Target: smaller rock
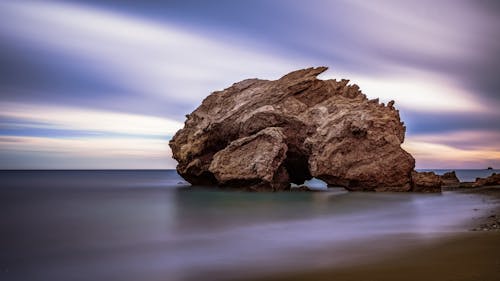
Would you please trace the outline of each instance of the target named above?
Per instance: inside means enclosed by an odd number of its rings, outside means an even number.
[[[289,188],[288,175],[282,164],[283,160],[285,159],[288,147],[285,142],[285,138],[282,128],[273,127],[269,127],[253,135],[236,140],[232,142],[225,148],[215,154],[209,168],[210,172],[214,174],[221,186],[247,187],[252,190],[260,190],[264,189],[279,190],[284,190]]]
[[[295,192],[300,192],[309,191],[313,191],[310,188],[304,185],[300,185],[300,186],[290,188],[290,191]]]
[[[443,181],[443,186],[448,187],[459,187],[460,183],[460,182],[457,176],[456,175],[455,171],[451,171],[451,172],[444,173],[444,174],[440,176],[442,183]]]
[[[459,185],[460,188],[472,188],[474,183],[475,182],[460,182]]]
[[[433,172],[419,172],[413,171],[411,175],[412,181],[412,191],[417,192],[441,192],[441,188],[442,184],[441,178]]]
[[[491,185],[500,185],[500,174],[493,173],[492,175],[486,178],[476,178],[476,180],[472,185],[472,187],[493,186]]]

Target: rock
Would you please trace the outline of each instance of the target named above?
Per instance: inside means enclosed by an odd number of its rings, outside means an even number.
[[[448,187],[458,187],[460,184],[460,182],[456,175],[455,171],[450,171],[452,172],[447,172],[440,176],[442,183],[443,181],[443,186]]]
[[[474,183],[475,182],[460,182],[459,185],[460,188],[472,188]]]
[[[392,100],[386,107],[377,100],[368,100],[357,85],[348,85],[349,80],[318,80],[317,76],[327,70],[325,66],[294,71],[275,81],[255,79],[243,80],[222,91],[215,92],[208,96],[197,109],[187,116],[184,128],[178,131],[170,142],[173,156],[178,162],[177,171],[185,179],[192,184],[250,187],[259,190],[279,190],[288,189],[291,183],[300,184],[315,176],[330,185],[342,186],[349,190],[410,191],[412,187],[411,174],[415,164],[413,157],[401,148],[405,135],[405,127]]]
[[[420,172],[412,171],[412,191],[419,192],[441,192],[441,188],[442,184],[441,177],[437,175],[433,172]]]
[[[500,174],[493,173],[492,175],[486,178],[476,178],[476,180],[472,185],[472,187],[491,186],[494,185],[500,185]]]
[[[283,161],[286,157],[288,147],[285,141],[285,136],[282,128],[276,127],[268,127],[251,136],[240,138],[232,142],[225,148],[217,152],[213,157],[209,170],[215,177],[220,185],[234,186],[251,184],[252,188],[257,190],[261,187],[265,188],[270,187],[274,190],[288,189],[289,185],[289,180],[288,175],[283,165]]]
[[[314,190],[313,190],[306,186],[302,185],[301,186],[293,187],[289,190],[295,192],[307,192],[316,191]]]

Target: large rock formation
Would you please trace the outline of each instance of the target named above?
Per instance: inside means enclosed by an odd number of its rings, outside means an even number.
[[[357,85],[348,85],[349,80],[319,80],[316,76],[325,71],[325,66],[294,71],[275,81],[252,79],[241,81],[222,91],[215,92],[208,96],[196,110],[187,116],[184,128],[177,132],[170,142],[174,158],[178,161],[177,172],[189,182],[193,184],[245,187],[255,189],[281,190],[289,188],[291,182],[300,184],[314,176],[333,186],[342,186],[350,190],[411,191],[413,185],[411,179],[415,161],[412,156],[401,148],[405,135],[405,128],[392,101],[385,105],[377,100],[368,100]]]

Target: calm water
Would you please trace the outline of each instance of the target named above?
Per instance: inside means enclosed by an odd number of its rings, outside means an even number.
[[[0,175],[0,280],[218,280],[253,276],[261,273],[347,262],[367,256],[365,245],[377,246],[375,251],[386,251],[379,242],[392,236],[411,235],[424,240],[437,234],[466,229],[464,224],[480,212],[486,211],[482,196],[449,192],[437,194],[348,193],[337,189],[324,192],[306,193],[253,193],[217,191],[200,188],[188,188],[174,171],[2,171]],[[458,176],[466,180],[470,177],[485,176],[484,171],[457,171]]]

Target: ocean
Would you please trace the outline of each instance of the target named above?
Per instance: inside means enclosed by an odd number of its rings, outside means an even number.
[[[0,171],[0,280],[229,280],[288,270],[320,267],[347,263],[368,257],[371,252],[395,250],[392,237],[413,237],[405,246],[426,241],[444,233],[467,230],[467,224],[480,213],[488,211],[482,195],[453,192],[438,194],[391,193],[350,193],[338,188],[322,192],[251,193],[238,191],[223,191],[200,187],[192,188],[173,170],[98,170],[92,171]],[[483,177],[499,170],[456,170],[461,181],[472,181],[477,177]],[[437,170],[441,175],[445,170]]]

